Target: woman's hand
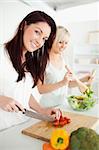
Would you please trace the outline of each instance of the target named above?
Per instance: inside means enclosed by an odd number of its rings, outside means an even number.
[[[67,72],[65,75],[63,80],[62,81],[64,85],[68,85],[68,83],[72,80],[73,76],[74,75],[70,72]]]
[[[90,75],[89,73],[87,84],[90,85],[91,85],[94,80],[96,72],[94,69],[93,71]]]
[[[85,75],[80,79],[82,82],[86,82],[88,86],[89,85],[90,86],[94,80],[95,78],[96,70],[93,70],[92,73],[89,73]]]
[[[66,65],[65,67],[67,71],[67,72],[64,77],[63,82],[64,85],[68,85],[70,81],[72,81],[75,77],[75,75],[71,69]]]
[[[9,97],[4,96],[0,96],[0,108],[1,108],[6,111],[11,112],[18,112],[19,110],[20,109],[20,110],[24,112],[24,108],[22,107],[20,103],[19,103],[13,99]],[[19,109],[18,109],[18,108],[19,108]]]
[[[38,101],[33,97],[33,95],[30,96],[29,104],[30,108],[41,114],[50,115],[55,119],[59,120],[62,113],[61,113],[60,109],[56,109],[51,107],[46,108],[41,106],[40,103],[36,102]]]
[[[50,115],[55,119],[59,120],[62,113],[61,113],[60,109],[56,109],[51,107],[52,108],[43,108],[40,112],[41,114]]]

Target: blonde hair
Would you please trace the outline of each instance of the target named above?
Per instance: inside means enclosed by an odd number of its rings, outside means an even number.
[[[58,26],[57,29],[56,36],[56,40],[57,42],[65,40],[67,36],[70,36],[70,34],[68,30],[64,27],[62,26]]]

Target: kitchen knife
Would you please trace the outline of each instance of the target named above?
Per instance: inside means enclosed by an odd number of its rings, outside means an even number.
[[[55,118],[52,117],[47,115],[35,112],[25,109],[24,108],[25,112],[21,112],[24,114],[29,117],[41,120],[48,121],[52,122],[55,121]],[[18,111],[22,111],[19,106],[16,105],[16,107],[20,110]]]
[[[22,113],[29,117],[37,119],[51,122],[55,121],[56,120],[52,117],[44,114],[38,113],[25,109],[25,112]]]

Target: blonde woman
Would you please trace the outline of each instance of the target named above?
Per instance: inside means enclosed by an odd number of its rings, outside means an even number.
[[[68,31],[68,30],[63,27],[59,26],[57,29],[56,37],[54,41],[50,50],[49,51],[49,60],[48,58],[46,69],[44,79],[44,83],[42,84],[39,80],[38,85],[38,89],[42,96],[40,100],[40,102],[43,106],[48,107],[59,105],[65,102],[67,93],[67,88],[70,87],[70,88],[78,86],[81,92],[84,92],[87,88],[87,86],[78,79],[77,78],[74,74],[73,71],[68,68],[68,64],[65,64],[65,62],[62,56],[63,51],[66,49],[69,41],[70,35]],[[85,77],[81,79],[84,83],[84,81],[92,80],[90,75],[86,75]]]

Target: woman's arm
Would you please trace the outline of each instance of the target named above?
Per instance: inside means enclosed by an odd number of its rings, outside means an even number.
[[[59,109],[51,108],[46,108],[41,106],[35,99],[31,94],[29,101],[29,104],[30,108],[34,110],[39,113],[49,115],[53,115],[53,118],[55,118],[59,120],[61,115],[61,113]]]
[[[0,96],[0,108],[2,108],[4,110],[9,112],[10,111],[10,112],[13,112],[13,111],[18,112],[20,110],[18,108],[19,107],[24,112],[24,109],[21,104],[16,101],[14,99],[11,98],[6,96]],[[17,107],[18,106],[18,107]]]
[[[34,110],[40,113],[41,112],[43,111],[43,108],[35,99],[31,94],[29,101],[29,107]]]
[[[45,93],[51,92],[59,88],[64,86],[65,85],[66,85],[63,79],[62,81],[52,84],[42,84],[40,81],[37,86],[40,93],[40,94],[44,94]]]
[[[88,88],[86,85],[77,78],[75,78],[75,80],[69,82],[69,87],[78,87],[83,94]]]
[[[86,82],[87,85],[90,86],[94,80],[96,72],[96,70],[93,70],[92,73],[90,73],[86,75],[80,79],[82,82]]]
[[[82,78],[78,79],[82,82],[86,82],[86,86],[87,84],[88,86],[92,84],[93,80],[95,75],[88,73],[90,74],[84,75]],[[78,85],[76,81],[77,80],[73,80],[69,82],[69,86],[70,88],[75,87],[79,86]]]
[[[60,81],[56,83],[48,84],[43,84],[39,81],[37,86],[40,93],[41,94],[42,94],[54,91],[55,90],[64,86],[67,86],[69,82],[71,79],[71,73],[69,72],[67,72],[64,77],[63,80]]]
[[[86,74],[88,75],[84,75],[81,79],[80,77],[80,81],[85,82],[89,82],[87,81],[91,78],[91,74]]]
[[[76,80],[75,79],[69,82],[69,87],[72,88],[79,86],[78,85]],[[88,80],[84,78],[80,78],[82,79],[79,79],[79,81],[84,82],[88,81]],[[83,81],[83,79],[84,79],[84,80]]]
[[[71,82],[70,80],[68,87],[71,88],[77,87],[77,83],[76,80],[72,80]]]

